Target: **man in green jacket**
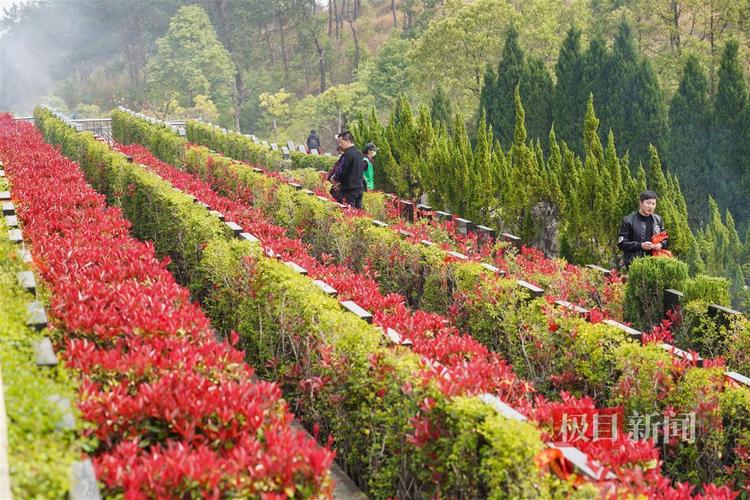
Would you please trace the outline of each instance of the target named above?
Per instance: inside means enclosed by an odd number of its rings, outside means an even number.
[[[363,152],[365,165],[364,174],[365,190],[368,191],[374,189],[374,171],[372,161],[375,156],[377,151],[377,147],[372,143],[367,143],[364,148]]]

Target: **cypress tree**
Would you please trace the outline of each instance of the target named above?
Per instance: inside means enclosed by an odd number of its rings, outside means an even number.
[[[604,163],[603,168],[608,184],[605,190],[607,204],[604,208],[604,212],[602,215],[604,225],[603,229],[609,249],[614,255],[617,251],[616,241],[617,237],[617,229],[622,218],[626,214],[627,207],[624,194],[621,164],[616,151],[613,132],[610,130],[608,135],[606,148],[604,154]]]
[[[414,148],[415,146],[417,160],[415,165],[416,179],[411,191],[412,199],[419,199],[424,192],[425,181],[435,176],[436,172],[433,165],[429,160],[429,153],[433,146],[435,141],[435,132],[430,113],[426,105],[422,105],[419,110],[419,114],[416,126]]]
[[[467,215],[473,219],[487,223],[495,202],[495,177],[492,171],[492,148],[493,140],[491,126],[487,126],[484,114],[479,121],[479,128],[477,132],[477,139],[473,159],[473,167],[470,173],[473,192],[471,196],[471,206]]]
[[[581,143],[583,116],[587,97],[586,88],[584,84],[584,61],[581,49],[581,31],[575,27],[571,27],[568,31],[565,39],[560,49],[557,62],[555,66],[556,83],[552,107],[552,116],[559,139],[565,142],[576,152],[582,153],[582,141]]]
[[[497,103],[495,107],[497,114],[491,121],[495,133],[502,145],[510,145],[513,141],[517,118],[513,104],[515,90],[525,75],[525,58],[518,42],[518,32],[512,25],[507,34],[497,73],[496,85],[492,97]]]
[[[663,171],[657,150],[654,146],[649,146],[649,177],[650,186],[659,196],[657,211],[663,218],[669,237],[669,249],[680,256],[688,253],[690,241],[690,232],[687,222],[686,216],[682,216],[677,201],[676,186],[672,185]]]
[[[444,90],[442,85],[438,84],[431,101],[430,112],[431,119],[433,124],[436,125],[441,121],[447,127],[452,126],[453,108],[452,104]]]
[[[738,60],[738,44],[736,40],[729,40],[723,52],[718,73],[719,79],[718,87],[714,102],[714,111],[711,135],[713,147],[710,157],[711,178],[713,180],[711,192],[716,194],[718,204],[744,216],[747,204],[742,192],[736,189],[737,182],[741,180],[744,165],[742,155],[744,147],[742,141],[746,139],[744,132],[748,93],[741,66]]]
[[[633,82],[638,66],[638,59],[634,40],[629,25],[623,21],[619,26],[613,44],[611,55],[603,68],[604,74],[603,79],[607,87],[606,93],[601,96],[594,96],[602,101],[598,106],[605,130],[612,128],[618,138],[621,148],[630,151],[631,158],[637,161],[645,158],[634,154],[627,114],[627,110],[632,106],[634,97]]]
[[[632,101],[630,106],[626,107],[626,125],[622,133],[626,137],[620,137],[632,151],[635,158],[644,158],[648,153],[648,147],[651,143],[659,150],[664,150],[668,126],[667,111],[659,82],[650,62],[642,57],[632,81]]]
[[[649,62],[637,54],[635,43],[630,26],[624,21],[620,24],[614,42],[611,56],[606,67],[607,96],[603,105],[599,106],[605,127],[612,128],[617,136],[621,147],[629,151],[634,161],[644,160],[649,154],[647,149],[650,143],[662,149],[667,127],[666,109],[657,78]]]
[[[679,87],[670,104],[669,117],[670,132],[668,142],[668,167],[679,176],[685,197],[691,200],[689,220],[693,226],[705,221],[708,209],[706,191],[711,182],[708,160],[708,149],[710,141],[710,109],[708,97],[708,81],[696,55],[690,55],[686,61]]]
[[[678,236],[675,245],[670,244],[675,252],[680,255],[685,255],[689,250],[690,239],[692,239],[692,233],[688,221],[688,213],[686,201],[681,191],[679,181],[674,174],[668,172],[667,177],[671,202],[675,208],[675,228],[671,231]]]
[[[583,78],[582,85],[587,100],[591,93],[598,104],[600,113],[606,112],[607,108],[606,104],[609,97],[609,82],[607,76],[607,68],[610,64],[611,54],[605,43],[604,39],[597,35],[590,41],[589,46],[584,55],[583,62]],[[586,113],[582,109],[581,113]],[[607,129],[612,128],[608,126]]]
[[[432,168],[433,175],[423,178],[424,189],[428,193],[429,199],[429,203],[436,207],[443,209],[447,207],[448,202],[446,194],[448,182],[456,182],[457,180],[453,178],[448,144],[449,140],[446,125],[443,121],[437,121],[435,125],[434,140],[432,147],[429,150],[427,160]]]
[[[554,91],[554,87],[551,76],[542,60],[533,57],[528,60],[521,83],[521,93],[522,101],[527,103],[531,111],[527,115],[526,121],[528,134],[532,138],[544,143],[545,148],[552,121],[552,99]]]
[[[496,106],[497,100],[495,97],[495,93],[497,88],[497,77],[492,67],[488,64],[485,69],[482,85],[479,98],[479,116],[484,112],[486,120],[490,123],[498,123],[499,118],[498,117],[499,111]]]
[[[455,213],[461,214],[466,213],[468,206],[467,191],[471,189],[470,182],[470,169],[473,162],[473,155],[465,125],[461,116],[457,113],[454,120],[454,127],[453,138],[450,144],[450,153],[452,169],[455,181],[449,184],[448,196],[451,210]]]
[[[691,239],[689,250],[686,258],[689,268],[689,273],[694,276],[705,273],[706,266],[701,256],[700,249],[696,238],[695,237]]]
[[[739,262],[742,256],[743,248],[733,217],[728,208],[725,213],[725,217],[728,236],[727,255],[728,259]]]
[[[706,270],[710,275],[719,276],[724,276],[726,256],[726,251],[729,240],[728,232],[721,219],[721,213],[717,203],[712,197],[709,197],[708,203],[709,209],[709,216],[708,223],[704,232],[701,247],[701,251],[706,264]]]

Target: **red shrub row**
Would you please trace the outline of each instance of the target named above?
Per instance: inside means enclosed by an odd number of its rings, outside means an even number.
[[[328,472],[334,454],[290,426],[292,418],[276,384],[250,381],[254,372],[243,363],[243,354],[227,343],[218,343],[208,320],[166,269],[167,262],[158,260],[151,245],[137,241],[129,235],[130,224],[86,183],[80,168],[43,141],[39,133],[28,123],[15,123],[8,114],[0,116],[0,149],[26,239],[30,242],[34,262],[49,291],[53,327],[63,359],[81,374],[79,410],[97,444],[94,460],[98,476],[110,494],[124,494],[126,498],[209,497],[267,495],[295,492],[304,496],[331,494],[332,485]]]

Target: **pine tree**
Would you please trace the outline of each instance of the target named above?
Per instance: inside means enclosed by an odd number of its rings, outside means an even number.
[[[555,69],[557,83],[555,87],[552,108],[553,120],[559,139],[565,142],[575,151],[582,153],[582,127],[585,105],[587,97],[586,88],[584,84],[584,60],[581,48],[581,31],[573,26],[568,32],[560,49]]]
[[[709,169],[708,156],[710,125],[710,106],[708,98],[708,83],[704,72],[696,56],[692,55],[687,58],[678,90],[673,97],[669,109],[669,118],[670,132],[668,142],[668,167],[679,176],[685,197],[691,200],[689,219],[692,225],[701,224],[706,218],[708,209],[707,205],[706,188],[710,185],[712,176]]]

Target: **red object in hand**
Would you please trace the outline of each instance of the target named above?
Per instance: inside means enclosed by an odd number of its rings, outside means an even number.
[[[651,241],[654,244],[660,244],[668,238],[668,234],[664,231],[659,233],[652,236]],[[663,249],[656,250],[652,250],[651,256],[672,257],[674,256],[669,250]]]

